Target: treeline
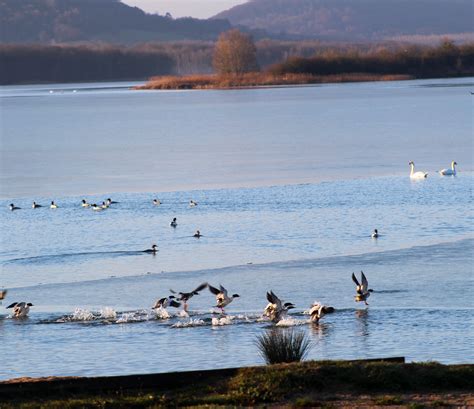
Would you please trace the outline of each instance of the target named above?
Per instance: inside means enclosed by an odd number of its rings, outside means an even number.
[[[281,63],[272,66],[269,71],[275,75],[294,74],[327,75],[350,73],[361,73],[387,75],[392,74],[407,75],[417,78],[427,78],[474,75],[474,43],[457,46],[452,41],[446,41],[436,47],[407,46],[393,50],[382,49],[377,51],[364,53],[354,50],[348,53],[328,50],[310,58],[292,57]]]
[[[82,45],[78,46],[64,45],[51,46],[35,45],[0,45],[0,85],[11,84],[45,82],[62,82],[140,80],[159,75],[175,75],[208,74],[213,72],[212,61],[214,42],[207,41],[170,42],[148,43],[132,47],[125,47],[105,45]],[[436,76],[441,77],[456,75],[473,75],[474,71],[473,65],[474,43],[457,46],[448,40],[438,47],[416,46],[399,43],[363,43],[359,44],[333,43],[314,41],[290,41],[263,40],[256,42],[258,63],[262,69],[277,74],[290,73],[320,75],[334,75],[350,73],[361,73],[389,75],[394,74],[404,74],[419,78]]]
[[[152,42],[129,47],[105,45],[89,43],[82,45],[58,45],[54,46],[40,45],[0,45],[0,84],[11,84],[41,82],[65,82],[98,81],[129,79],[144,79],[158,75],[175,75],[208,74],[213,72],[212,61],[215,42],[210,41],[183,41],[179,42]],[[377,45],[365,45],[323,44],[318,41],[287,41],[263,40],[256,43],[259,66],[264,68],[293,56],[307,57],[331,49],[339,51],[355,49],[359,52],[366,52]]]
[[[22,46],[0,45],[0,81],[1,85],[24,83],[104,81],[121,80],[144,79],[154,75],[162,75],[174,72],[175,68],[175,60],[169,55],[163,52],[129,49],[109,46],[105,47],[75,46]]]

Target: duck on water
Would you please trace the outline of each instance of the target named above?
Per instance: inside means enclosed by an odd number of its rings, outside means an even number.
[[[266,293],[266,297],[269,303],[264,310],[263,315],[269,318],[272,322],[277,323],[286,317],[287,313],[289,309],[295,308],[295,304],[288,302],[284,303],[271,291]]]
[[[228,290],[221,285],[220,284],[219,288],[214,287],[210,285],[208,285],[208,287],[211,293],[213,293],[216,297],[216,307],[220,308],[221,309],[221,313],[224,314],[224,307],[225,307],[231,303],[234,299],[240,297],[239,294],[234,294],[231,296],[228,295]]]
[[[144,253],[156,254],[158,251],[157,245],[155,244],[153,244],[150,249],[143,250],[143,254]]]
[[[29,312],[30,308],[30,307],[34,305],[32,303],[20,302],[15,302],[6,307],[8,309],[13,308],[13,317],[16,318],[23,318],[27,316]]]

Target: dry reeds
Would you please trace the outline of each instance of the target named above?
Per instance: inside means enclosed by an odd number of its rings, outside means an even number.
[[[390,81],[411,79],[413,77],[406,75],[383,75],[359,73],[354,73],[331,75],[293,74],[292,73],[279,75],[267,72],[258,72],[239,75],[201,75],[152,77],[145,85],[136,87],[136,89],[168,90],[171,89],[216,89],[237,88],[258,87],[285,86],[311,84],[326,83],[351,82],[376,81]]]

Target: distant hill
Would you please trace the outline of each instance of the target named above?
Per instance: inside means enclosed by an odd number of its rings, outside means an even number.
[[[294,35],[331,40],[380,40],[398,36],[423,35],[440,35],[473,32],[473,0],[252,0],[247,3],[239,5],[218,14],[213,18],[220,19],[228,19],[232,25],[241,25],[254,29],[262,29],[272,33],[285,33]]]
[[[203,20],[188,18],[173,19],[169,16],[147,14],[140,9],[126,5],[117,0],[0,0],[0,42],[7,43],[44,43],[94,41],[99,41],[115,43],[132,43],[157,40],[214,40],[221,32],[230,29],[229,21],[219,19]]]

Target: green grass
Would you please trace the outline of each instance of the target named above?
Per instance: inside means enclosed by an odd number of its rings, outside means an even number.
[[[0,405],[2,409],[59,408],[63,409],[82,408],[152,408],[186,406],[237,406],[270,403],[283,404],[290,403],[295,406],[332,406],[331,396],[348,394],[356,398],[361,394],[372,396],[376,404],[383,405],[399,404],[402,400],[397,395],[409,393],[427,394],[457,391],[467,393],[474,393],[474,365],[457,365],[447,366],[434,363],[413,363],[409,364],[374,362],[367,363],[361,362],[308,361],[303,363],[282,364],[239,369],[236,375],[217,378],[210,375],[200,377],[193,383],[185,386],[165,389],[158,384],[154,387],[141,390],[130,385],[127,390],[97,392],[84,390],[77,393],[70,393],[63,390],[42,390],[40,394],[32,392],[27,393],[23,387],[16,392],[13,399],[5,399],[0,388]],[[441,395],[442,400],[435,401],[428,407],[442,407],[448,399]],[[410,406],[414,409],[424,407],[423,403],[415,403]]]

